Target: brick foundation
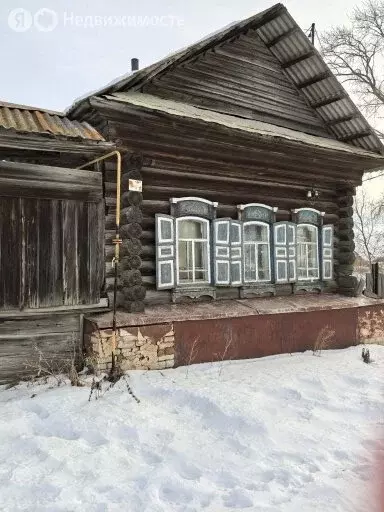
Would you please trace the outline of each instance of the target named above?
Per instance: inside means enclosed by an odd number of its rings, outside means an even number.
[[[131,327],[120,327],[117,329],[116,348],[116,357],[121,366],[124,371],[135,369],[151,370],[171,368],[174,366],[174,332],[172,323],[164,325]],[[111,368],[112,343],[112,336],[113,332],[111,328],[99,329],[93,324],[88,324],[85,330],[84,343],[87,365],[92,367],[96,370],[103,371],[107,370]]]

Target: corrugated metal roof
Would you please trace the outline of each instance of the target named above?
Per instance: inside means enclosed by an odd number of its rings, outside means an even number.
[[[235,23],[180,51],[150,66],[123,78],[91,95],[94,96],[122,91],[136,90],[149,81],[173,67],[233,38],[250,31],[255,31],[278,60],[293,83],[299,88],[309,104],[317,113],[327,127],[329,133],[337,139],[372,152],[384,154],[384,147],[375,132],[357,108],[341,84],[332,73],[322,57],[282,4],[278,4],[248,19]],[[83,98],[72,106],[67,113],[72,117],[82,118],[89,107],[88,98]]]
[[[285,10],[274,19],[260,27],[256,31],[266,45],[270,45],[270,50],[284,67],[285,71],[293,82],[301,91],[310,105],[314,108],[327,126],[329,131],[338,139],[370,151],[384,153],[384,147],[374,131],[350,98],[341,84],[333,74],[318,51],[314,48],[309,39],[303,32],[289,13]]]
[[[70,120],[62,114],[41,109],[8,103],[0,102],[0,127],[22,133],[32,133],[47,134],[69,138],[81,139],[97,141],[104,141],[105,139],[90,125],[86,122],[79,122],[75,120]]]

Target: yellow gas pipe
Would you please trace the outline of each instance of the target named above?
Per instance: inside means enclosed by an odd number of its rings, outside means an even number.
[[[119,151],[115,150],[101,157],[95,159],[77,168],[82,169],[112,157],[116,157],[117,161],[116,174],[116,215],[115,228],[116,226],[115,237],[113,240],[115,247],[115,254],[112,263],[114,270],[114,289],[113,312],[113,323],[112,346],[112,354],[114,354],[116,347],[116,325],[117,293],[118,267],[120,255],[120,245],[122,241],[120,237],[120,221],[121,183],[122,157]]]

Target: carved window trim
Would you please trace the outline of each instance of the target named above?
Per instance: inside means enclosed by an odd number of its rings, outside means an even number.
[[[290,221],[276,221],[277,208],[261,203],[238,204],[238,220],[227,218],[216,218],[216,209],[219,203],[192,196],[170,198],[171,215],[157,215],[156,230],[160,224],[161,218],[173,222],[172,238],[162,239],[156,232],[156,272],[158,273],[162,265],[168,265],[168,274],[173,285],[159,283],[159,279],[156,275],[157,289],[172,289],[175,294],[193,296],[208,295],[215,296],[216,287],[235,287],[241,289],[268,289],[275,293],[276,286],[291,284],[294,290],[307,286],[307,290],[318,283],[320,290],[324,283],[334,279],[333,258],[333,225],[323,225],[324,213],[314,208],[303,207],[291,210],[292,216]],[[182,219],[205,223],[207,236],[207,281],[181,282],[179,276],[179,241],[178,226]],[[298,265],[299,247],[298,236],[295,237],[294,249],[286,241],[277,242],[278,229],[280,225],[293,226],[297,230],[306,225],[316,228],[317,277],[299,277]],[[269,279],[259,279],[256,265],[256,280],[245,280],[245,246],[252,242],[245,242],[244,230],[247,225],[260,225],[268,227],[268,242],[260,242],[268,246]],[[294,265],[293,278],[278,271],[278,263],[289,265]],[[218,229],[221,224],[228,225],[228,236],[225,241],[218,238]],[[232,227],[236,227],[236,233],[240,233],[240,239],[237,235],[236,241],[232,240]],[[223,276],[224,263],[230,274],[219,278],[219,272]],[[326,233],[327,245],[322,244]],[[232,267],[236,273],[236,279],[232,275]],[[174,265],[170,274],[169,265]],[[308,222],[302,221],[308,218]]]

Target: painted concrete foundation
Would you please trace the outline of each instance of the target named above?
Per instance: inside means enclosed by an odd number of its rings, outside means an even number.
[[[178,366],[222,360],[251,358],[309,350],[321,346],[322,350],[344,348],[362,343],[373,343],[384,344],[384,300],[376,300],[363,297],[353,298],[332,295],[262,299],[249,299],[216,303],[163,306],[154,307],[141,314],[117,313],[118,332],[116,353],[123,369],[165,369]],[[88,364],[100,370],[110,369],[112,343],[111,314],[104,314],[85,319],[85,333],[84,344]]]

